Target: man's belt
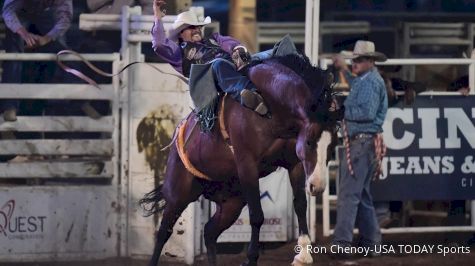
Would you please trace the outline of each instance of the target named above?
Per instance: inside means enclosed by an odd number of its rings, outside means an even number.
[[[368,138],[372,138],[376,135],[372,133],[359,133],[354,135],[349,139],[352,141],[358,140],[359,139]]]

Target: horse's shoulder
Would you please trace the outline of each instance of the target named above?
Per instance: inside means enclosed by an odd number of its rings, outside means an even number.
[[[283,64],[271,58],[261,62],[261,63],[255,65],[250,68],[248,74],[249,76],[256,75],[275,75],[281,73],[285,73],[288,75],[293,75],[294,73],[291,69],[287,67]]]

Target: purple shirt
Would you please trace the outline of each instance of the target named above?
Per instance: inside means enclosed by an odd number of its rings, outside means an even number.
[[[45,11],[46,9],[51,8],[54,12],[55,26],[45,35],[54,40],[65,33],[68,29],[70,27],[73,13],[73,9],[72,0],[5,0],[2,13],[3,18],[7,27],[12,31],[16,33],[22,26],[21,22],[18,16],[18,12],[27,15],[34,15]]]
[[[179,72],[183,74],[182,67],[182,51],[180,46],[175,42],[167,38],[165,32],[162,21],[158,19],[155,19],[155,22],[151,32],[152,38],[152,47],[156,54],[175,68]],[[235,46],[240,45],[239,41],[229,36],[223,36],[218,33],[213,33],[213,38],[217,41],[219,46],[225,51],[231,54],[232,50]]]

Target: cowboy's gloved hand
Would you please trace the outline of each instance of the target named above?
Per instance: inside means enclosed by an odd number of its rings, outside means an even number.
[[[244,67],[249,64],[251,60],[251,56],[250,54],[244,46],[237,46],[233,48],[232,57],[232,59],[235,64],[237,68],[237,70],[241,70]]]
[[[162,6],[166,4],[167,3],[163,0],[154,0],[153,3],[153,7],[154,15],[157,19],[161,19],[164,15],[165,17],[166,10],[162,10]]]

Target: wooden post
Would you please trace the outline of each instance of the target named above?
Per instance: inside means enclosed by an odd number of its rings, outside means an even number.
[[[251,53],[255,53],[257,50],[256,36],[257,32],[256,21],[256,0],[229,0],[230,7],[229,30],[229,35],[239,40],[244,45],[248,48]]]
[[[320,35],[319,31],[320,13],[320,0],[306,0],[306,14],[305,19],[306,17],[305,32],[305,54],[310,58],[312,63],[318,65],[319,61],[318,59],[319,53],[319,47]]]
[[[168,0],[166,6],[165,6],[168,15],[176,15],[182,12],[189,10],[192,4],[192,0]]]

